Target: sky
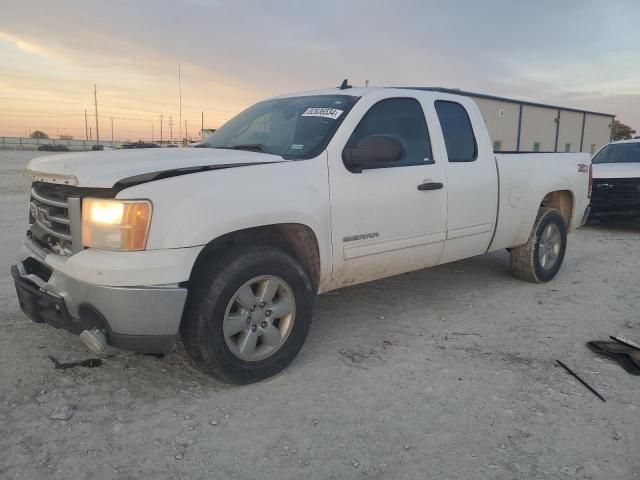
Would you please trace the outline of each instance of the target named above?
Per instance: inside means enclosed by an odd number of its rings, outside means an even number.
[[[290,92],[338,86],[345,77],[354,85],[389,86],[441,86],[616,114],[620,120],[640,130],[640,37],[634,1],[542,0],[534,2],[522,0],[447,1],[411,0],[299,0],[244,1],[206,0],[65,1],[2,0],[0,23],[0,135],[24,135],[38,128],[51,136],[66,135],[85,137],[85,111],[94,136],[94,83],[97,89],[100,137],[110,140],[112,117],[115,140],[159,139],[161,119],[164,139],[170,137],[169,116],[174,140],[185,127],[192,138],[198,138],[203,115],[205,128],[215,128],[251,104],[266,97]],[[183,123],[179,125],[178,63],[181,69]]]

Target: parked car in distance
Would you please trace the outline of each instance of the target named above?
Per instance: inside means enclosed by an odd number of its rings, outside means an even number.
[[[640,218],[640,139],[632,139],[613,142],[607,144],[600,149],[593,158],[593,190],[591,200],[591,218],[602,220],[617,218]]]
[[[39,146],[38,150],[41,151],[65,152],[70,151],[68,147],[62,144],[46,144]]]
[[[135,149],[156,148],[161,148],[160,145],[153,143],[138,141],[140,142],[125,143],[123,144],[118,148],[123,149]]]
[[[214,376],[228,382],[247,383],[270,377],[288,365],[303,346],[311,321],[315,294],[508,248],[514,276],[535,283],[553,280],[563,263],[568,233],[581,226],[588,213],[589,155],[580,153],[495,154],[481,113],[472,98],[430,89],[342,88],[287,95],[260,102],[237,115],[205,140],[206,148],[163,149],[155,151],[115,151],[36,158],[29,163],[27,173],[33,177],[29,217],[30,226],[19,263],[11,268],[22,310],[36,322],[45,322],[81,334],[82,341],[97,353],[109,345],[146,353],[170,353],[180,332],[188,353]]]
[[[102,151],[104,150],[104,146],[102,145],[93,145],[91,150],[94,151]]]

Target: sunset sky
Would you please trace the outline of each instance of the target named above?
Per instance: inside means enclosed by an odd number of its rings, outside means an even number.
[[[165,140],[169,135],[169,115],[173,121],[173,137],[178,138],[178,62],[182,64],[183,120],[187,119],[189,134],[196,139],[203,111],[206,128],[215,128],[248,105],[264,97],[287,92],[337,86],[346,76],[355,84],[443,86],[618,114],[620,120],[640,130],[640,37],[635,2],[486,0],[482,2],[460,1],[251,1],[197,0],[179,1],[4,1],[0,18],[0,135],[23,135],[39,128],[52,136],[63,134],[85,138],[84,110],[89,111],[89,124],[93,127],[93,84],[97,84],[101,138],[111,139],[111,116],[116,139],[130,140],[159,138],[161,113]]]

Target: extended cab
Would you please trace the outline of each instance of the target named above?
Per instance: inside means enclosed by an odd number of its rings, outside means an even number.
[[[588,208],[589,158],[587,154],[494,154],[481,113],[471,98],[427,89],[345,88],[289,95],[260,102],[241,113],[211,135],[202,148],[129,150],[48,156],[30,161],[27,173],[33,177],[28,233],[19,262],[12,269],[22,310],[32,319],[76,332],[94,352],[103,350],[106,344],[142,352],[168,353],[180,332],[187,351],[215,376],[229,382],[245,383],[268,377],[288,365],[302,347],[311,321],[314,296],[338,288],[432,266],[500,249],[509,249],[514,275],[536,283],[553,279],[563,262],[567,233],[582,225]]]

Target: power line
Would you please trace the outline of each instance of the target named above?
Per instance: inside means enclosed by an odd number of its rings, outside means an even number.
[[[181,123],[182,125],[182,104],[181,83],[181,66],[179,62],[178,64],[178,72],[179,94],[179,120],[180,136],[182,139]]]
[[[52,114],[48,113],[34,114],[10,114],[2,113],[2,117],[16,117],[20,118],[24,117],[29,118],[44,118],[69,117],[81,117],[83,114]]]
[[[89,102],[74,102],[54,100],[36,99],[31,99],[19,97],[6,97],[0,96],[0,100],[17,100],[23,102],[36,102],[42,104],[53,103],[57,104],[74,105],[85,105]],[[118,108],[146,113],[158,114],[158,111],[146,110],[136,108],[129,105],[108,103],[102,103],[101,101],[101,106],[105,106],[109,107]]]
[[[5,83],[5,88],[16,90],[33,90],[51,92],[61,93],[84,94],[89,94],[93,93],[89,91],[73,90],[68,90],[56,89],[37,87],[33,87],[21,85],[19,87],[7,86]]]
[[[88,106],[89,101],[73,101],[73,99],[47,100],[20,97],[0,96],[0,101],[15,101],[18,106],[20,102],[37,102],[39,106],[51,103],[53,109],[45,110],[41,108],[37,110],[0,107],[0,124],[5,131],[15,131],[15,124],[13,119],[22,119],[22,123],[32,123],[23,127],[32,129],[36,121],[40,129],[59,129],[81,132],[81,120],[76,127],[59,127],[56,119],[85,117],[84,136],[86,140],[93,140],[93,128],[95,128],[96,140],[99,144],[100,140],[99,131],[99,116],[102,115],[104,120],[110,122],[111,130],[111,139],[115,141],[114,121],[151,124],[151,136],[155,139],[154,124],[153,119],[160,117],[160,139],[164,142],[164,116],[169,116],[170,139],[173,143],[173,124],[172,115],[166,115],[167,110],[171,113],[171,107],[159,112],[134,107],[131,103],[120,102],[108,103],[99,102],[103,113],[99,113],[97,94],[97,87],[95,83],[93,92],[49,89],[30,87],[24,89],[70,93],[86,98],[89,93],[93,95],[94,111],[90,113],[86,108],[73,110],[63,105],[75,105]],[[203,138],[204,122],[204,113],[201,107],[199,116],[194,112],[185,114],[183,110],[181,83],[181,62],[178,67],[179,106],[179,120],[180,142],[188,137],[188,122],[201,123],[201,138]],[[148,138],[145,129],[131,125],[130,128],[119,129],[119,136],[126,135],[140,136],[139,138]],[[230,116],[223,113],[231,110],[216,110],[215,114],[209,116],[209,120],[220,124],[225,122]],[[127,96],[114,93],[102,92],[101,95],[123,98]],[[89,123],[90,117],[94,117],[95,125],[90,127]],[[182,127],[183,120],[185,132],[183,136]],[[133,112],[130,117],[126,112]],[[132,103],[140,101],[139,97]],[[60,107],[53,106],[58,103]]]
[[[0,100],[17,100],[27,102],[53,103],[60,104],[79,105],[83,105],[87,102],[82,103],[80,102],[73,102],[54,100],[32,99],[25,98],[19,97],[8,97],[0,96]]]
[[[96,84],[94,84],[94,98],[95,104],[94,102],[95,110],[95,114],[96,134],[96,145],[99,145],[99,138],[98,117],[98,108],[97,95],[97,91]]]

